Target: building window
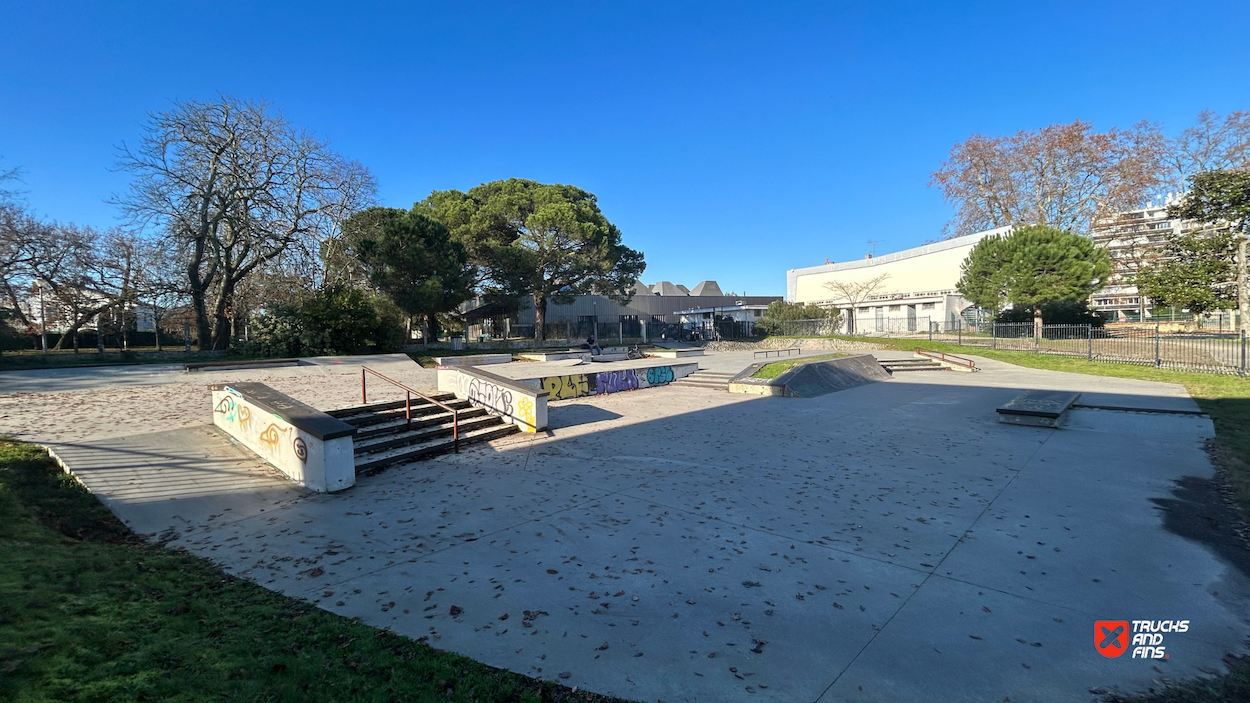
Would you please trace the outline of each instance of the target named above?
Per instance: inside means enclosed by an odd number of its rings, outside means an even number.
[[[922,310],[935,310],[935,303],[932,302],[922,303]]]
[[[892,312],[897,312],[901,310],[901,306],[899,305],[890,305],[889,307],[889,311]]]
[[[761,317],[763,313],[761,310],[756,309],[753,312],[754,317]]]
[[[632,322],[638,320],[638,315],[619,315],[619,322]]]

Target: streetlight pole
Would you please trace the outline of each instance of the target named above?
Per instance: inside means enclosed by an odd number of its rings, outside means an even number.
[[[46,318],[44,296],[44,286],[42,281],[36,281],[35,284],[39,291],[40,316],[41,338],[42,352],[44,355],[48,354],[48,343],[46,331]]]

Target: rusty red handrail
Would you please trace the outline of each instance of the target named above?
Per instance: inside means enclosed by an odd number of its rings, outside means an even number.
[[[453,435],[454,453],[458,453],[459,446],[458,435],[458,411],[449,405],[439,401],[428,395],[366,367],[362,367],[361,381],[362,403],[367,404],[367,393],[366,378],[369,373],[406,391],[405,413],[406,417],[406,430],[411,430],[411,396],[415,394],[430,403],[446,410],[451,413],[453,420]]]
[[[974,362],[970,359],[947,353],[916,348],[915,353],[947,363],[964,367],[974,371],[977,370]]]

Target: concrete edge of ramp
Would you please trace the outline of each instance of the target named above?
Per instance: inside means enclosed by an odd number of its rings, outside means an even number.
[[[257,515],[277,508],[290,501],[318,494],[299,486],[210,423],[135,435],[111,437],[84,441],[39,443],[66,473],[71,475],[126,525],[140,536],[153,536],[171,528],[181,529],[190,524],[215,519],[231,521]]]
[[[889,372],[884,369],[871,354],[855,354],[828,360],[799,363],[774,379],[755,379],[750,376],[766,363],[753,364],[735,377],[730,383],[729,392],[760,395],[778,395],[790,397],[814,397],[892,378]]]

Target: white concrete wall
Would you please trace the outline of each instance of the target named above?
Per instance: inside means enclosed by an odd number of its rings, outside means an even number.
[[[1010,228],[999,228],[933,244],[884,255],[869,259],[788,270],[788,295],[792,302],[837,304],[847,302],[840,294],[828,288],[826,284],[835,281],[853,283],[866,281],[884,274],[889,276],[873,294],[878,296],[895,295],[902,299],[910,297],[933,297],[954,291],[961,273],[961,265],[977,242],[984,237],[1008,232]],[[889,301],[868,301],[867,305],[889,304]]]
[[[486,408],[490,412],[516,425],[524,432],[536,432],[547,428],[547,392],[522,383],[483,372],[472,367],[438,367],[437,372],[439,392],[453,392],[460,399],[466,399],[473,405]]]
[[[347,436],[326,440],[322,440],[292,425],[273,413],[249,402],[243,396],[228,390],[213,390],[212,395],[214,424],[300,485],[318,492],[331,492],[345,489],[355,484],[355,473],[352,436]]]

